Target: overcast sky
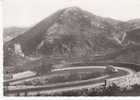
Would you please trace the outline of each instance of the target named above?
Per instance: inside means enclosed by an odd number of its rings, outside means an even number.
[[[3,0],[3,11],[4,27],[18,26],[22,27],[20,26],[26,27],[31,26],[35,24],[43,19],[49,15],[53,13],[59,9],[65,8],[73,6],[76,6],[88,11],[89,11],[97,15],[105,17],[109,17],[121,20],[127,20],[136,18],[140,18],[140,0]]]

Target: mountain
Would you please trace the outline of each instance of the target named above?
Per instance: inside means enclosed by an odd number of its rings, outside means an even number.
[[[131,24],[136,28],[140,28],[140,19],[134,19],[126,21]]]
[[[140,42],[140,28],[136,28],[138,29],[134,29],[130,31],[128,31],[124,41],[132,42],[136,44],[139,44]]]
[[[11,40],[21,34],[25,32],[28,28],[14,27],[6,27],[8,28],[4,28],[3,33],[4,42],[10,41]]]
[[[50,16],[46,18],[31,28],[26,31],[22,34],[5,43],[4,46],[4,61],[5,65],[15,65],[19,63],[15,60],[12,58],[16,58],[21,59],[20,64],[24,62],[29,61],[29,56],[54,57],[66,57],[70,58],[77,57],[100,56],[108,55],[119,51],[123,49],[124,47],[122,44],[124,32],[132,27],[132,25],[128,25],[128,24],[129,23],[116,20],[109,18],[100,17],[76,7],[72,7],[64,9],[63,9],[56,12]]]
[[[140,28],[137,28],[126,32],[126,35],[123,41],[122,40],[122,44],[124,44],[123,48],[120,50],[119,50],[116,52],[108,55],[110,59],[111,58],[112,60],[112,56],[115,62],[117,61],[118,62],[125,62],[129,63],[140,64]]]

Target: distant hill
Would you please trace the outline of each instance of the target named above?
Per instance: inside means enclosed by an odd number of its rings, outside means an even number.
[[[3,34],[4,42],[6,42],[10,40],[11,40],[19,35],[20,35],[25,32],[28,28],[14,27],[7,27],[9,28],[4,28]]]
[[[136,28],[140,28],[140,19],[134,19],[126,21],[131,24]]]
[[[22,34],[5,43],[4,46],[4,60],[6,65],[10,65],[13,62],[19,63],[15,61],[11,58],[15,57],[20,56],[15,54],[15,44],[19,44],[21,48],[22,53],[24,53],[25,57],[17,58],[20,59],[24,59],[25,62],[27,57],[27,56],[36,55],[50,57],[70,57],[68,58],[77,57],[99,56],[100,56],[112,54],[112,53],[117,52],[125,48],[122,44],[123,39],[121,38],[126,34],[125,31],[129,31],[129,30],[133,29],[133,25],[126,22],[124,22],[116,20],[109,18],[100,17],[76,7],[72,7],[64,9],[63,9],[56,12],[50,16],[46,18],[31,28],[26,31]]]

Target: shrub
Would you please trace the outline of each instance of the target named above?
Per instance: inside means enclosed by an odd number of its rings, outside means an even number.
[[[113,85],[108,87],[104,87],[103,90],[102,95],[105,96],[114,96],[117,92],[121,92],[120,88],[115,84],[113,84]]]

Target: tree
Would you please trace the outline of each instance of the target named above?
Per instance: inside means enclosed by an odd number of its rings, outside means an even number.
[[[102,95],[107,96],[115,96],[117,92],[118,93],[122,91],[120,89],[116,84],[112,84],[114,85],[108,87],[104,87],[102,94],[103,93]]]

